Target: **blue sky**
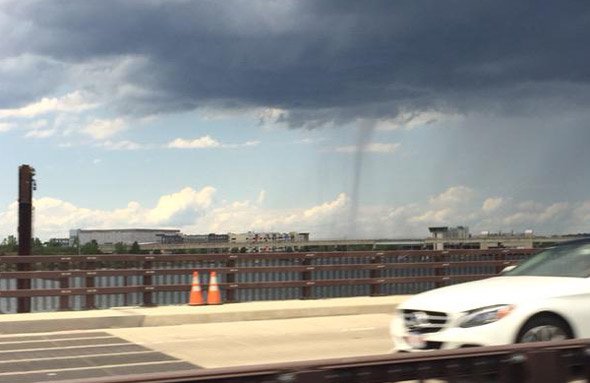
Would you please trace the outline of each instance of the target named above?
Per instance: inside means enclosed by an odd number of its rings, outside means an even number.
[[[534,231],[545,233],[590,232],[590,179],[588,173],[590,130],[587,35],[588,6],[575,2],[531,8],[506,2],[457,2],[443,6],[436,2],[374,2],[362,8],[355,2],[312,1],[130,2],[0,1],[0,32],[5,38],[0,47],[0,171],[0,237],[16,233],[17,167],[28,163],[37,169],[35,233],[42,238],[64,236],[71,228],[174,227],[189,233],[261,231],[309,231],[313,238],[392,238],[426,236],[428,225],[469,225],[473,230]]]

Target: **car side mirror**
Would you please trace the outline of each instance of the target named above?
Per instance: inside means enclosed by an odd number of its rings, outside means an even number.
[[[515,267],[516,269],[516,265],[511,265],[506,267],[501,270],[500,274],[503,274],[514,269]]]

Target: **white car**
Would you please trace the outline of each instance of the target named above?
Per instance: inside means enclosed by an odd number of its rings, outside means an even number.
[[[493,345],[574,338],[590,338],[590,238],[566,243],[538,253],[511,270],[503,273],[499,276],[477,281],[459,284],[432,290],[411,297],[398,307],[390,328],[395,350],[403,352]]]

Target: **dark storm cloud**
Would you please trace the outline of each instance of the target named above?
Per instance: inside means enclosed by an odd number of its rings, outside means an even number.
[[[516,101],[527,107],[550,98],[557,107],[579,103],[583,105],[589,99],[590,55],[587,45],[590,40],[590,5],[585,1],[415,1],[223,1],[23,1],[4,3],[3,12],[11,32],[0,47],[2,57],[32,55],[70,64],[79,64],[128,56],[144,58],[143,65],[123,76],[120,81],[150,91],[140,97],[131,95],[119,108],[137,113],[184,110],[211,104],[226,106],[258,106],[282,108],[290,112],[287,121],[293,126],[314,126],[329,121],[345,121],[358,117],[391,117],[401,108],[415,110],[432,108],[464,111],[496,108],[502,111],[513,109]],[[0,102],[5,102],[18,87],[10,86],[0,91]]]

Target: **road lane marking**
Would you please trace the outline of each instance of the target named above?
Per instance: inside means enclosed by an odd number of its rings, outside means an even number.
[[[27,340],[13,341],[9,341],[3,342],[1,337],[0,340],[0,345],[20,344],[27,343],[33,343],[61,341],[86,340],[103,339],[108,339],[117,338],[116,336],[110,335],[108,336],[83,337],[77,338],[61,338],[41,339]]]
[[[187,363],[183,361],[178,359],[173,359],[175,360],[157,361],[143,362],[137,363],[121,364],[101,365],[82,367],[51,369],[28,371],[10,372],[0,373],[0,376],[15,375],[21,375],[43,373],[48,373],[64,371],[80,371],[94,369],[106,369],[110,368],[131,367],[140,366],[163,365],[170,364]],[[194,368],[197,369],[197,366]]]
[[[126,341],[123,343],[114,343],[104,344],[88,345],[66,346],[43,347],[43,348],[20,349],[16,350],[0,350],[0,354],[9,353],[29,351],[37,351],[42,350],[40,351],[50,350],[73,349],[93,347],[105,347],[118,346],[134,344],[134,343]]]
[[[134,354],[146,354],[150,353],[157,354],[162,354],[161,352],[150,350],[143,351],[139,351],[118,353],[112,353],[92,354],[82,355],[66,356],[44,357],[39,357],[28,359],[23,359],[1,360],[0,364],[3,364],[19,362],[33,362],[46,360],[79,359],[95,357],[110,356],[126,356]]]

